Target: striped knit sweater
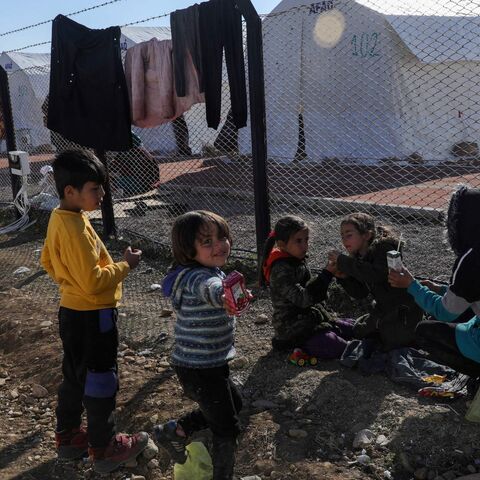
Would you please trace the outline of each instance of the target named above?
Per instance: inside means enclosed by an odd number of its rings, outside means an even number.
[[[174,331],[175,335],[175,343],[171,359],[173,365],[189,368],[210,368],[222,366],[235,356],[234,342],[235,318],[227,315],[223,306],[222,296],[224,292],[222,281],[225,275],[219,268],[196,267],[182,269],[176,274],[171,293],[172,302],[177,319]]]

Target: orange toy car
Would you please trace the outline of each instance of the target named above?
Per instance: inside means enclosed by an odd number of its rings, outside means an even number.
[[[297,365],[302,367],[308,364],[314,366],[318,364],[318,359],[314,356],[309,355],[299,348],[295,348],[293,352],[289,355],[288,359],[290,363]]]

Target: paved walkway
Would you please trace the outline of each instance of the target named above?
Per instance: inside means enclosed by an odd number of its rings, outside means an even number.
[[[331,198],[348,201],[355,201],[394,206],[441,209],[446,207],[452,192],[458,184],[467,184],[473,187],[480,187],[480,168],[450,165],[439,167],[401,167],[343,166],[335,167],[309,166],[290,166],[278,165],[269,165],[269,186],[272,192],[280,195],[284,194],[311,197]],[[245,163],[225,163],[220,160],[208,160],[197,159],[160,164],[160,185],[195,186],[226,189],[230,188],[239,191],[253,191],[253,175],[251,167]]]
[[[393,206],[441,209],[446,207],[451,194],[456,185],[465,183],[473,187],[480,187],[480,167],[471,167],[452,165],[437,167],[400,167],[347,165],[329,166],[306,164],[287,165],[269,163],[269,189],[278,196],[283,195],[322,198],[330,198],[348,201],[354,201]],[[191,159],[159,164],[160,174],[160,184],[187,187],[205,187],[213,189],[230,189],[234,191],[253,192],[253,172],[250,163],[245,161],[225,162],[221,157],[211,159]],[[51,154],[31,156],[32,172],[37,174],[41,165],[49,162],[52,158]],[[7,158],[0,158],[0,173],[2,186],[9,184],[8,163]]]

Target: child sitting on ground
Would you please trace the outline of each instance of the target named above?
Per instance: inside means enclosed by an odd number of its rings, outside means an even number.
[[[117,371],[117,357],[118,339],[116,306],[122,295],[121,282],[139,262],[141,251],[127,248],[123,261],[114,263],[107,250],[93,228],[84,212],[96,210],[100,205],[105,192],[103,188],[105,177],[104,167],[96,157],[87,151],[68,150],[57,155],[53,163],[53,174],[61,205],[52,211],[40,263],[60,288],[59,330],[63,346],[62,382],[58,390],[56,441],[58,456],[67,459],[81,458],[88,451],[93,458],[94,470],[100,473],[108,473],[137,456],[147,445],[148,436],[144,431],[134,435],[116,434],[113,416],[118,388]],[[81,426],[81,418],[84,406],[87,413],[88,434]]]
[[[432,315],[437,320],[426,320],[418,324],[416,331],[418,344],[429,353],[432,360],[475,378],[480,377],[480,283],[477,278],[480,271],[480,190],[462,187],[452,195],[447,216],[447,232],[450,245],[456,255],[449,287],[441,286],[429,281],[418,282],[405,267],[402,272],[390,271],[389,282],[394,288],[405,288],[423,310]],[[455,323],[463,312],[470,308],[474,311],[470,320],[462,323]]]
[[[383,226],[376,226],[373,217],[365,213],[357,212],[345,217],[341,223],[341,235],[342,243],[349,254],[343,254],[337,251],[331,251],[328,256],[330,262],[337,270],[337,280],[351,297],[358,298],[364,298],[371,294],[375,301],[373,311],[364,315],[357,320],[353,328],[353,334],[356,339],[374,338],[381,341],[381,347],[385,350],[416,345],[415,338],[415,327],[422,318],[422,312],[409,295],[405,289],[396,289],[391,287],[388,282],[388,269],[386,252],[399,248],[399,240],[393,234],[390,228]]]
[[[175,220],[172,231],[172,245],[174,265],[164,280],[163,287],[164,294],[171,298],[177,319],[175,327],[175,343],[171,360],[180,383],[186,395],[200,405],[198,409],[154,428],[155,437],[158,443],[167,448],[176,463],[184,463],[186,459],[185,449],[187,437],[199,430],[210,428],[213,434],[212,460],[215,480],[232,480],[235,457],[236,438],[239,433],[239,423],[238,414],[242,407],[241,396],[230,378],[228,362],[235,356],[234,340],[235,320],[226,306],[222,281],[226,277],[221,269],[226,263],[230,253],[231,239],[228,223],[221,217],[208,211],[192,211],[180,216]]]
[[[309,236],[309,228],[301,218],[294,216],[286,216],[279,219],[265,243],[262,269],[260,282],[269,284],[273,310],[273,325],[275,333],[272,343],[274,349],[283,350],[299,347],[310,355],[325,359],[340,358],[351,335],[351,322],[344,320],[335,320],[319,302],[325,300],[329,284],[333,277],[334,265],[328,265],[314,280],[306,264]]]

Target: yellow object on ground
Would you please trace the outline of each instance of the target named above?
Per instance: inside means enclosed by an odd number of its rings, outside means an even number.
[[[479,388],[465,415],[465,419],[471,422],[480,423],[480,388]]]
[[[428,376],[422,378],[423,381],[430,383],[441,384],[445,382],[447,376],[446,375],[442,375],[435,374]]]
[[[205,445],[201,442],[193,442],[186,446],[187,454],[187,461],[183,464],[174,464],[174,480],[212,480],[213,476],[213,469],[211,457]]]

